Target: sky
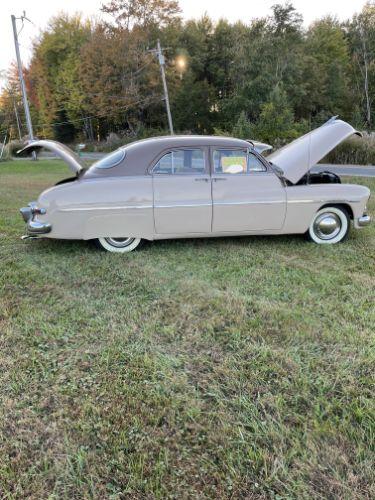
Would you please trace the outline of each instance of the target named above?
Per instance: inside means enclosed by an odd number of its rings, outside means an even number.
[[[0,40],[1,44],[0,57],[0,71],[6,70],[15,58],[11,21],[10,15],[22,16],[22,11],[26,11],[26,15],[33,23],[25,23],[24,27],[19,36],[21,54],[24,64],[28,63],[32,41],[47,24],[49,19],[60,12],[64,11],[72,14],[78,12],[87,17],[94,17],[100,15],[100,7],[104,0],[47,0],[34,0],[30,1],[24,0],[3,0],[0,10]],[[241,20],[247,22],[254,18],[266,16],[270,13],[270,7],[276,3],[283,3],[283,0],[231,0],[227,1],[221,0],[179,0],[183,18],[199,18],[205,13],[215,20],[225,18],[231,21]],[[293,5],[303,16],[306,26],[316,19],[329,14],[335,15],[341,20],[345,20],[361,10],[367,0],[354,0],[350,1],[336,0],[292,0]]]

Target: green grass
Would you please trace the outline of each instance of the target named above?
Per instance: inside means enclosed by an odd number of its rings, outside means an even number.
[[[375,357],[374,264],[375,225],[361,231],[353,231],[345,244],[324,247],[308,243],[301,237],[251,237],[153,242],[127,257],[98,251],[90,242],[40,240],[20,241],[24,226],[17,209],[37,197],[41,190],[70,173],[60,162],[16,162],[0,164],[0,367],[0,497],[5,498],[278,498],[374,498],[375,437],[374,376]],[[375,180],[357,179],[361,183],[375,189]],[[369,209],[374,214],[374,200]]]

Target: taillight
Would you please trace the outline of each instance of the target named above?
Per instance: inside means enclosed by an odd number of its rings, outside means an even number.
[[[32,213],[34,214],[43,215],[46,213],[46,209],[45,208],[33,207],[32,209]]]

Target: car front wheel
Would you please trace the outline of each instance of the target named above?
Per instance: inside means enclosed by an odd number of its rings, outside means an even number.
[[[119,253],[125,253],[130,252],[134,250],[139,246],[141,242],[140,238],[127,237],[117,238],[105,237],[107,238],[98,238],[97,241],[99,246],[103,249],[110,252]]]
[[[321,209],[316,213],[310,225],[308,232],[309,238],[316,243],[321,244],[332,244],[337,243],[345,239],[349,231],[350,221],[347,211],[339,207],[329,206]]]

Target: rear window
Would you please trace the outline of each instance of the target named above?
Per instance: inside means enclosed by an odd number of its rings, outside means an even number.
[[[98,161],[93,165],[95,168],[102,169],[106,169],[111,168],[119,164],[124,158],[126,153],[124,149],[119,149],[109,154],[102,159]]]

